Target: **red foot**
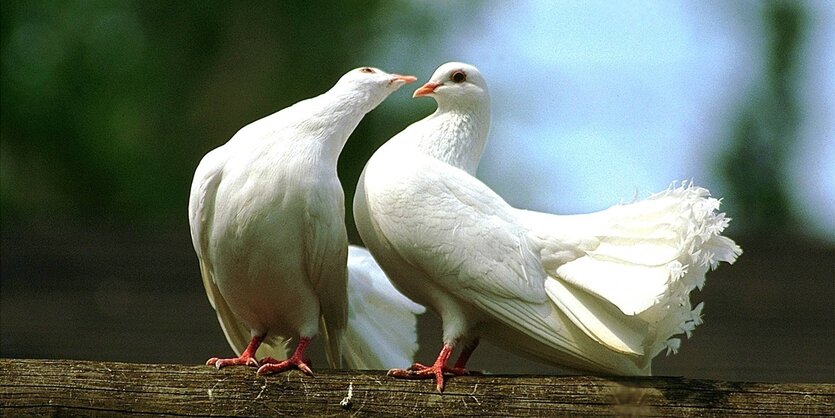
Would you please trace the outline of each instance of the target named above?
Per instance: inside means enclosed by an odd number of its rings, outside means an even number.
[[[246,349],[239,357],[233,358],[221,358],[213,357],[206,362],[206,365],[213,365],[218,369],[226,366],[239,365],[246,365],[256,367],[258,366],[258,362],[254,357],[255,353],[263,340],[263,336],[256,336],[251,339]]]
[[[478,371],[474,371],[461,367],[457,365],[452,367],[443,366],[443,372],[446,374],[450,374],[455,376],[474,375],[482,375],[482,372]],[[427,369],[430,369],[435,366],[427,366],[420,363],[414,363],[408,368],[404,371],[411,372],[421,372]],[[391,369],[394,370],[404,370],[402,369]]]
[[[435,379],[437,392],[443,392],[445,385],[444,375],[448,374],[456,376],[469,375],[469,371],[461,368],[455,368],[444,366],[440,366],[436,364],[431,367],[415,364],[407,369],[390,369],[387,374],[396,378],[415,379]]]
[[[274,361],[268,363],[266,359],[262,359],[263,365],[256,371],[259,375],[283,372],[295,368],[310,376],[314,376],[310,367],[308,366],[309,360],[298,358],[294,356],[284,361],[279,361],[272,359],[268,359]]]
[[[435,379],[438,392],[442,393],[445,386],[444,374],[458,376],[470,375],[469,371],[463,367],[459,367],[466,363],[466,358],[463,362],[459,360],[456,364],[456,367],[450,367],[446,366],[447,361],[453,350],[453,345],[449,344],[445,344],[435,362],[432,366],[427,366],[419,363],[415,363],[407,369],[390,369],[387,374],[396,378],[415,379]],[[467,358],[470,356],[468,352]]]
[[[301,338],[297,347],[293,355],[288,360],[280,361],[269,357],[262,359],[262,363],[264,363],[256,372],[260,375],[281,372],[296,368],[309,376],[313,376],[313,372],[309,366],[310,360],[303,356],[305,350],[310,341],[310,338]]]
[[[206,365],[214,365],[218,369],[228,366],[237,365],[244,365],[256,367],[259,365],[257,360],[252,357],[242,355],[241,357],[233,358],[220,358],[214,357],[210,359],[206,362]]]

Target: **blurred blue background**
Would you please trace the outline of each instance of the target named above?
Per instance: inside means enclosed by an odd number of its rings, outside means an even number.
[[[677,356],[657,359],[656,373],[727,379],[791,381],[833,381],[835,376],[835,10],[829,1],[635,2],[436,2],[415,0],[346,2],[103,1],[63,2],[4,1],[1,5],[0,160],[0,356],[198,363],[228,350],[203,291],[188,232],[186,206],[191,177],[202,155],[225,142],[243,125],[327,89],[350,68],[369,64],[426,80],[440,63],[455,60],[476,64],[488,80],[493,100],[493,129],[478,176],[515,206],[558,213],[590,212],[664,189],[674,180],[693,179],[720,197],[733,223],[728,232],[746,251],[736,266],[722,266],[694,298],[706,301],[705,323]],[[408,85],[367,116],[347,144],[338,166],[349,203],[364,161],[389,137],[435,109],[430,99],[413,100]],[[473,366],[501,372],[560,372],[484,347],[475,354]],[[427,314],[422,321],[421,356],[433,356],[440,342],[437,320]],[[360,243],[349,214],[348,225],[352,242]]]

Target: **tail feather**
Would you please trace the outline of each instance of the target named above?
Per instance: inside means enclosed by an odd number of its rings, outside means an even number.
[[[545,282],[546,293],[562,312],[566,314],[572,322],[591,338],[615,351],[631,355],[642,356],[644,352],[643,343],[646,327],[642,321],[636,321],[635,318],[626,317],[613,305],[600,300],[594,296],[560,280],[550,279]]]
[[[410,364],[418,347],[416,327],[417,322],[416,315],[423,313],[425,309],[399,293],[392,285],[385,274],[367,250],[360,247],[350,246],[348,261],[348,326],[343,335],[343,354],[350,367],[357,369],[385,369],[404,366]]]
[[[534,232],[545,256],[559,250],[565,253],[565,242],[584,243],[569,257],[543,259],[544,268],[554,277],[546,286],[549,296],[588,335],[615,351],[642,354],[647,362],[661,350],[676,351],[680,342],[674,335],[689,334],[699,324],[702,305],[692,308],[689,298],[691,290],[703,287],[706,272],[717,267],[720,262],[733,263],[743,250],[730,239],[720,235],[730,221],[718,210],[720,201],[710,197],[708,190],[684,182],[639,202],[614,206],[603,211],[584,215],[559,216],[530,212],[522,212],[523,219]]]
[[[341,326],[335,321],[328,321],[327,316],[320,316],[320,335],[322,339],[324,347],[324,352],[329,366],[338,369],[343,368],[343,359],[345,355],[344,338],[346,330],[344,324]]]

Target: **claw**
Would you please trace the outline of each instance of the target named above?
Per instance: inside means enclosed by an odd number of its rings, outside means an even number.
[[[410,367],[405,370],[407,370],[411,371],[414,370],[416,371],[425,369],[431,367],[415,362],[417,363],[413,363]]]
[[[295,368],[312,377],[314,375],[311,368],[302,360],[291,357],[290,359],[276,363],[265,364],[258,368],[257,373],[259,375],[283,372]]]
[[[237,365],[244,365],[257,367],[258,363],[254,356],[263,339],[263,336],[255,336],[250,341],[243,353],[239,357],[233,358],[222,358],[214,357],[209,359],[205,364],[210,366],[213,365],[218,369],[228,366]]]
[[[305,350],[310,340],[309,338],[301,338],[297,347],[293,355],[286,360],[280,361],[270,357],[262,358],[262,364],[264,364],[257,369],[257,374],[261,375],[281,372],[295,368],[309,376],[313,376],[312,369],[307,365],[311,363],[309,359],[303,356]]]
[[[436,382],[436,389],[442,394],[445,387],[445,374],[456,376],[463,376],[470,375],[469,371],[462,367],[450,367],[446,366],[447,361],[453,349],[453,345],[445,344],[434,364],[431,366],[427,366],[420,363],[415,363],[406,369],[390,369],[386,374],[395,378],[412,379],[434,379]]]
[[[218,369],[221,369],[223,367],[237,365],[245,365],[254,367],[258,367],[257,359],[243,355],[236,358],[216,358],[216,357],[209,359],[206,363],[206,365],[214,366]]]

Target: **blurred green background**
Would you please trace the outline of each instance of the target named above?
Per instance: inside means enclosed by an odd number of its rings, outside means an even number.
[[[4,2],[2,18],[3,53],[2,106],[2,214],[6,223],[63,222],[174,228],[183,226],[189,182],[197,163],[204,153],[228,140],[242,125],[327,89],[348,69],[375,62],[371,46],[386,41],[381,23],[415,34],[408,44],[427,43],[427,28],[437,25],[435,16],[405,3],[379,1],[359,2],[270,2],[243,4],[217,1],[171,2],[102,1],[85,2]],[[413,119],[413,114],[390,111],[363,124],[344,159],[355,162],[341,167],[347,177],[357,177],[361,158]]]
[[[3,1],[0,16],[2,79],[0,83],[0,252],[0,356],[195,363],[228,350],[202,289],[188,231],[186,209],[190,179],[202,155],[226,141],[243,125],[329,88],[346,70],[366,64],[417,76],[422,83],[441,62],[466,59],[505,81],[528,65],[494,39],[507,5],[500,2],[350,1],[259,2],[193,1],[113,1]],[[706,137],[687,138],[704,162],[694,169],[721,198],[733,221],[729,234],[747,251],[735,267],[723,266],[695,298],[706,300],[706,322],[677,356],[659,359],[656,372],[710,378],[809,381],[835,380],[835,258],[831,190],[824,194],[823,213],[809,214],[792,184],[802,122],[814,110],[799,97],[815,25],[834,23],[815,14],[832,7],[825,2],[739,2],[710,11],[736,17],[765,35],[746,47],[761,52],[763,58],[751,64],[751,87],[732,99],[734,110],[714,131],[722,147],[697,147]],[[389,137],[435,109],[430,100],[411,100],[408,85],[365,118],[347,144],[338,167],[349,203],[364,161]],[[538,189],[519,180],[544,173],[536,164],[502,164],[501,147],[515,147],[526,138],[497,139],[493,135],[483,167],[485,181],[519,207]],[[505,372],[558,372],[487,347],[475,355],[473,366]],[[494,83],[494,126],[517,117],[510,90],[516,83]],[[437,321],[427,314],[422,321],[421,356],[433,356],[440,341]],[[828,179],[833,164],[826,160],[821,167],[803,167]],[[496,46],[468,54],[472,38]],[[546,175],[560,178],[569,169],[554,165]],[[678,146],[673,142],[648,151],[660,155]],[[581,193],[556,197],[540,192],[549,200],[581,199]],[[824,128],[815,140],[832,141],[832,130]],[[350,218],[346,221],[352,242],[360,243]],[[528,45],[550,45],[531,32]],[[676,179],[664,174],[651,180],[665,184]],[[676,3],[679,13],[692,13],[686,3]],[[560,91],[559,84],[528,89]],[[546,48],[549,55],[568,55],[567,51]],[[525,25],[512,29],[525,39]],[[548,148],[531,151],[548,156]],[[674,171],[684,179],[694,174]],[[557,206],[549,211],[572,210]]]

